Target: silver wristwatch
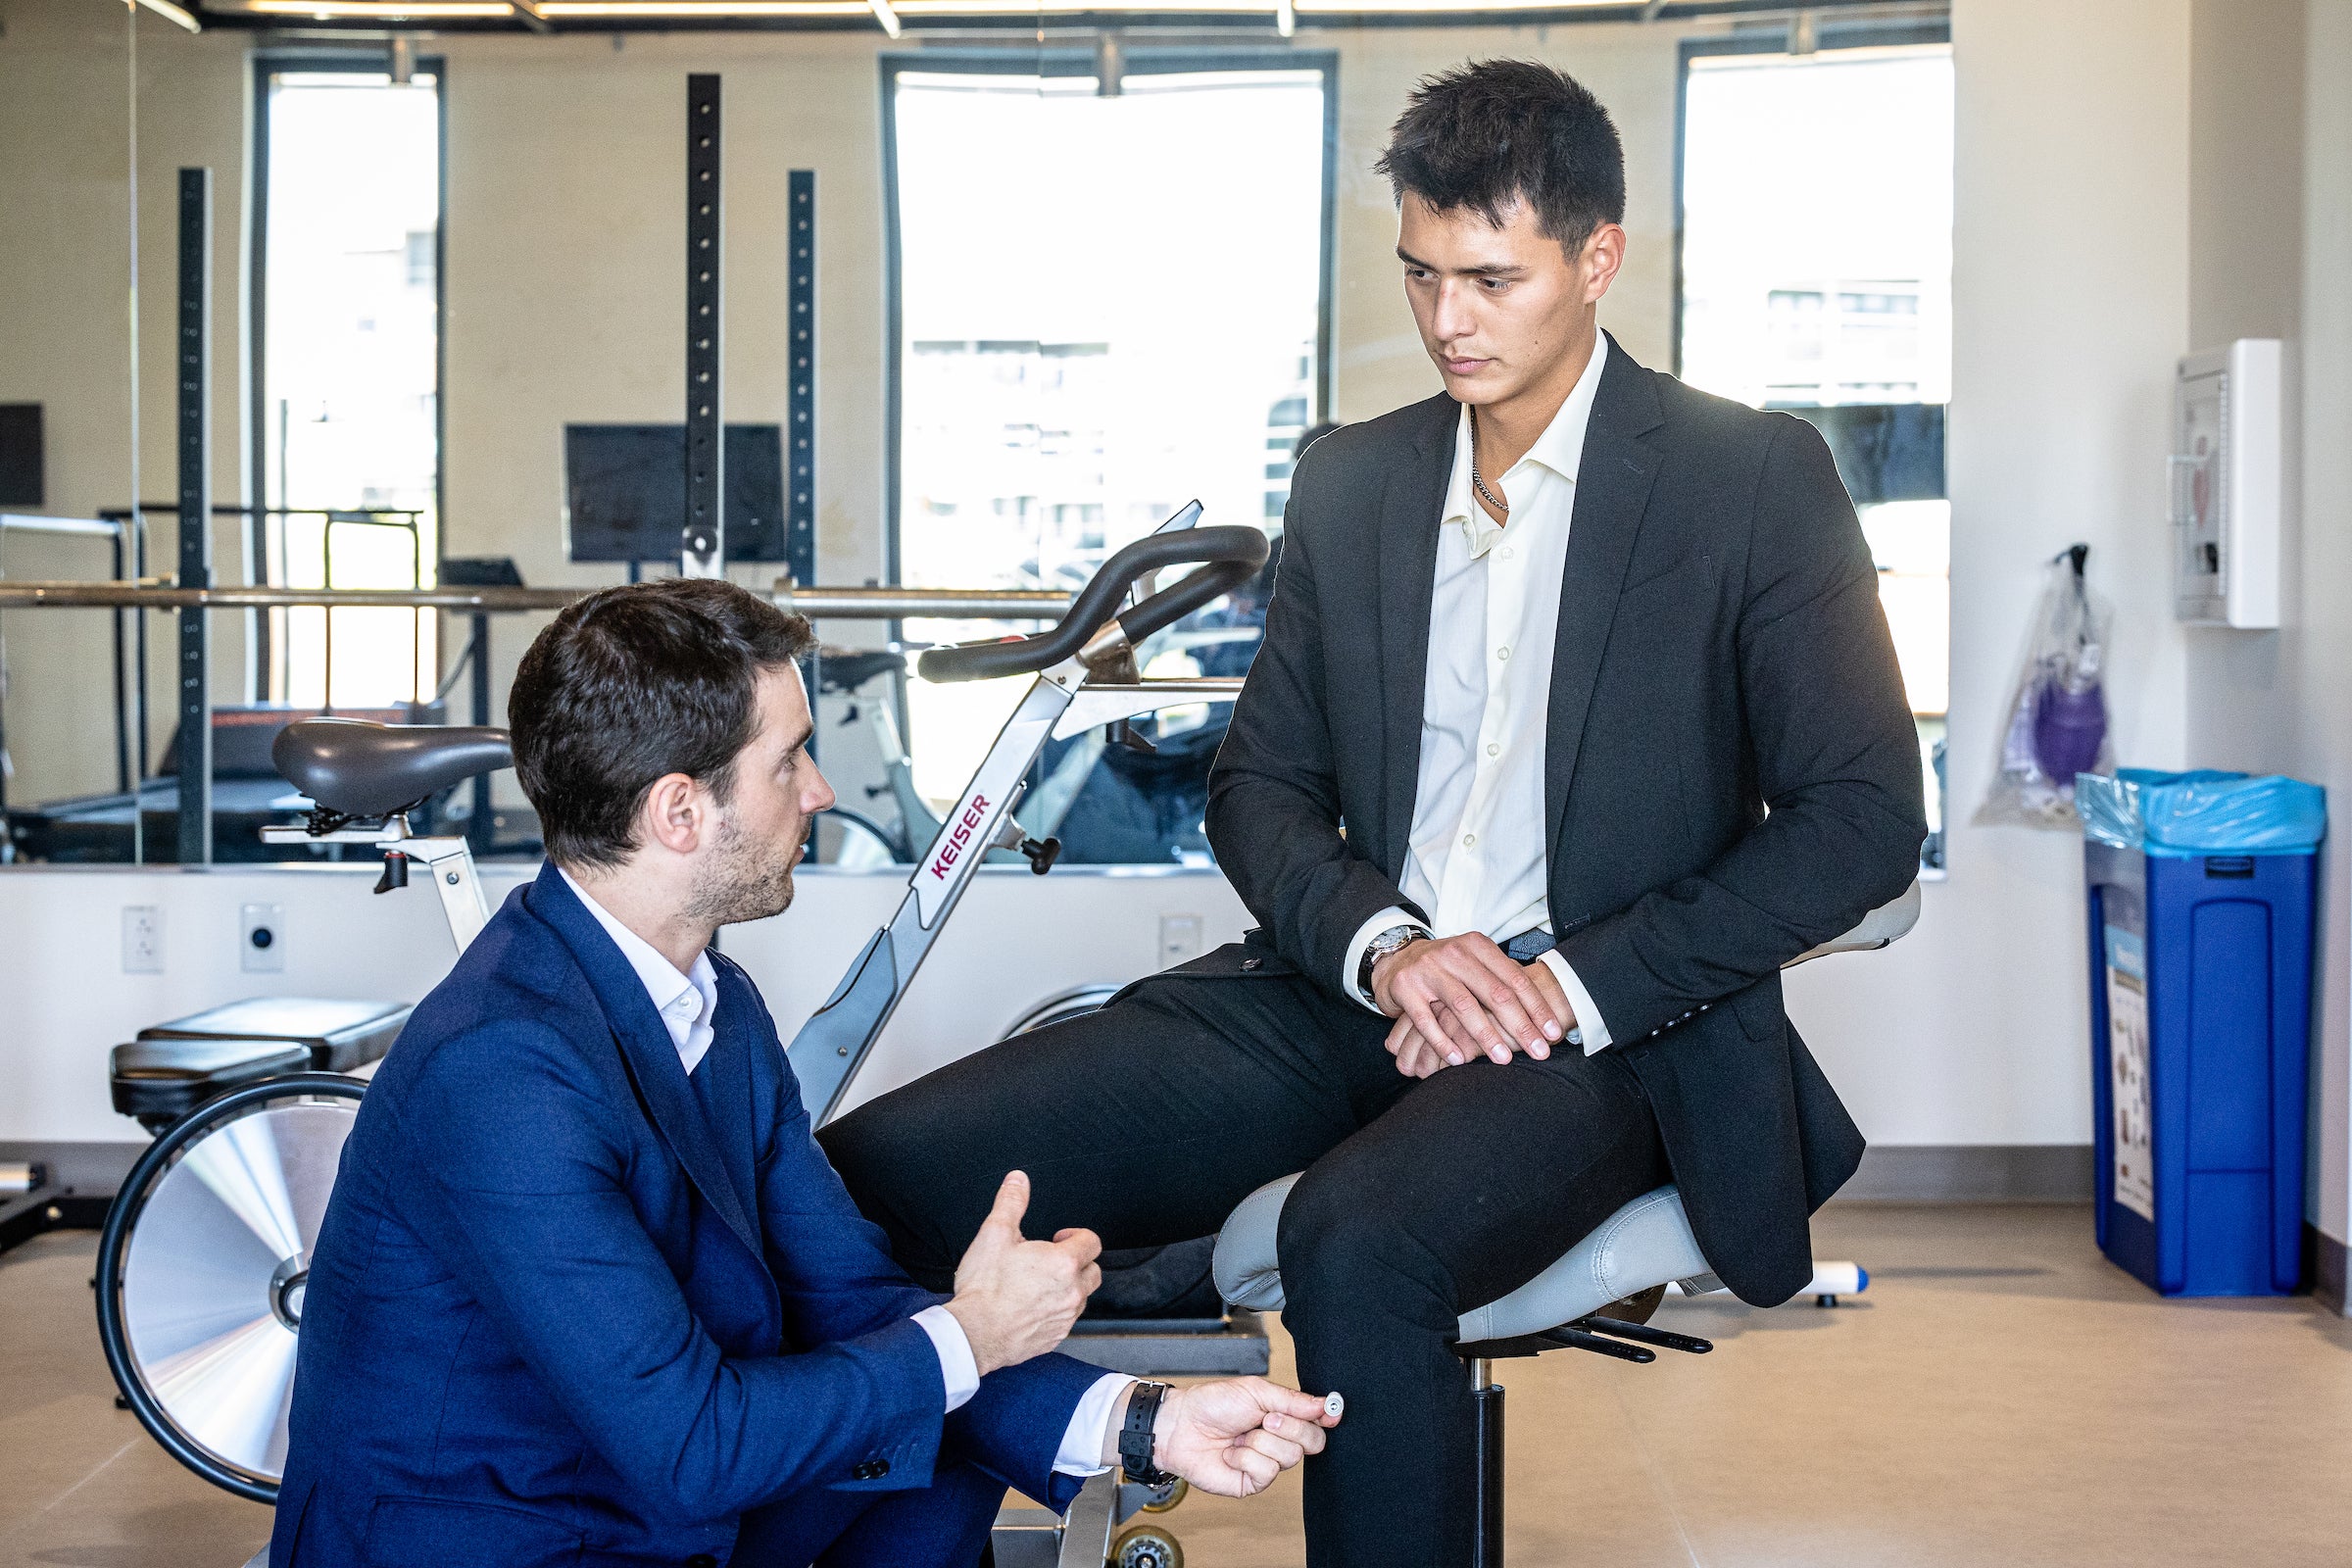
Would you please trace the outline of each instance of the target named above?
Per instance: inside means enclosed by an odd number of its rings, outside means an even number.
[[[1374,969],[1380,959],[1401,950],[1415,940],[1425,939],[1428,935],[1425,929],[1416,925],[1399,924],[1386,929],[1371,939],[1364,949],[1355,979],[1359,993],[1366,1002],[1374,1001],[1372,981]]]

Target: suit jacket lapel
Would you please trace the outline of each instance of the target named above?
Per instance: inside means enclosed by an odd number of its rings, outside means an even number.
[[[642,983],[612,942],[574,896],[550,861],[526,896],[526,906],[558,932],[578,962],[620,1048],[623,1064],[649,1115],[698,1190],[758,1261],[765,1259],[757,1228],[750,1222],[715,1139],[696,1102],[675,1048]]]
[[[731,965],[714,959],[718,977],[718,1004],[713,1020],[714,1040],[701,1071],[713,1075],[707,1098],[718,1109],[710,1116],[725,1168],[742,1202],[752,1204],[758,1191],[756,1167],[756,1131],[753,1121],[753,1053],[761,1046],[753,1018],[759,1004],[748,981],[736,973]]]
[[[1442,512],[1450,478],[1460,405],[1443,393],[1420,406],[1428,415],[1415,438],[1411,458],[1391,469],[1384,484],[1379,521],[1379,658],[1383,698],[1383,761],[1386,785],[1379,864],[1393,880],[1401,880],[1416,797],[1435,570]]]
[[[1564,568],[1547,714],[1545,790],[1547,858],[1557,866],[1568,792],[1580,758],[1584,728],[1626,571],[1662,456],[1636,438],[1662,423],[1652,373],[1637,365],[1605,335],[1608,350],[1581,459]]]

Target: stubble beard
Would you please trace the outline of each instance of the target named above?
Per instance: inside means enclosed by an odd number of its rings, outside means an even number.
[[[717,926],[761,919],[784,912],[794,900],[793,846],[776,846],[748,840],[729,815],[721,817],[717,844],[710,864],[699,881],[687,911],[691,918]]]

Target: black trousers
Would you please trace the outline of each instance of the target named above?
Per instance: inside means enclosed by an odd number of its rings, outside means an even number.
[[[1451,1568],[1468,1560],[1473,1413],[1465,1368],[1449,1351],[1459,1314],[1523,1285],[1624,1202],[1671,1179],[1652,1114],[1635,1075],[1614,1055],[1558,1049],[1549,1060],[1473,1061],[1419,1081],[1400,1076],[1383,1045],[1389,1022],[1293,974],[1239,978],[1154,977],[1102,1010],[984,1050],[860,1108],[818,1135],[862,1210],[888,1230],[900,1260],[925,1284],[944,1290],[1006,1170],[1024,1169],[1034,1182],[1028,1235],[1083,1225],[1113,1249],[1164,1245],[1216,1232],[1237,1201],[1265,1182],[1304,1170],[1284,1210],[1277,1243],[1301,1385],[1347,1396],[1345,1421],[1305,1471],[1304,1520],[1312,1568]]]

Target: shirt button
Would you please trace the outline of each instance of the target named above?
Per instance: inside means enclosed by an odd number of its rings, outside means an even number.
[[[1513,553],[1510,547],[1506,546],[1500,549],[1499,554],[1500,559],[1507,560],[1512,559]]]
[[[1496,757],[1499,753],[1499,744],[1490,743],[1486,748],[1486,755],[1490,757]]]
[[[1510,656],[1510,650],[1508,646],[1497,648],[1495,656],[1498,661],[1507,661]]]
[[[1475,833],[1468,833],[1464,835],[1462,842],[1465,848],[1470,848],[1475,846],[1477,838]]]

